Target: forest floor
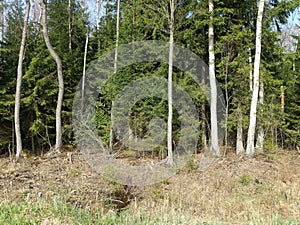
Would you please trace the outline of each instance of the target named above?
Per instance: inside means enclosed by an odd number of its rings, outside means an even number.
[[[91,169],[79,152],[71,151],[39,157],[31,157],[23,158],[17,163],[13,162],[8,158],[0,158],[0,224],[190,224],[300,224],[300,154],[296,151],[278,150],[268,154],[260,154],[252,158],[237,156],[230,152],[224,157],[214,159],[207,169],[200,167],[202,154],[195,155],[193,160],[180,172],[164,182],[141,188],[124,186],[102,178]]]

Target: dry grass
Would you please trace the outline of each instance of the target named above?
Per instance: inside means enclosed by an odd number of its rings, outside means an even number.
[[[299,220],[300,216],[300,154],[281,152],[276,155],[278,158],[271,163],[266,157],[262,156],[255,158],[251,158],[231,156],[214,161],[206,171],[200,172],[196,170],[191,172],[182,172],[171,178],[167,184],[162,184],[147,188],[145,198],[139,204],[137,208],[144,213],[155,211],[153,212],[164,214],[170,212],[174,212],[179,214],[197,218],[201,221],[210,221],[227,222],[231,224],[238,224],[255,222],[259,224],[263,223],[272,224],[271,221],[281,218],[283,220]]]
[[[225,157],[214,160],[205,171],[197,166],[202,155],[197,155],[193,164],[163,183],[141,188],[129,188],[102,179],[90,169],[80,154],[76,152],[62,154],[45,157],[22,159],[20,163],[14,164],[6,158],[0,159],[0,202],[7,204],[16,203],[25,201],[32,205],[41,201],[50,202],[58,200],[76,208],[87,208],[95,210],[104,215],[110,212],[126,211],[131,212],[139,218],[159,218],[164,222],[152,224],[167,224],[171,217],[176,215],[176,221],[186,221],[181,224],[192,224],[191,218],[196,223],[204,222],[237,224],[285,224],[283,221],[290,221],[287,224],[300,224],[300,155],[296,152],[279,151],[272,155],[260,155],[254,158],[238,157],[230,153]],[[41,217],[40,221],[48,220]],[[69,159],[72,153],[72,160]]]

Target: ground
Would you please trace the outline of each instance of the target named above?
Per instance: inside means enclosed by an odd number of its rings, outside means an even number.
[[[21,158],[19,162],[15,162],[7,157],[0,159],[0,224],[300,224],[300,154],[296,151],[278,150],[271,153],[257,155],[252,158],[241,156],[236,156],[230,152],[224,157],[217,158],[208,163],[207,158],[202,154],[195,155],[185,168],[169,179],[157,184],[145,187],[130,187],[115,183],[96,174],[86,162],[80,152],[72,151],[49,154],[44,156]]]

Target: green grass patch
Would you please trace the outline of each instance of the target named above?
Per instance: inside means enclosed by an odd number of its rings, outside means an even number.
[[[162,215],[159,216],[155,215],[142,215],[138,213],[127,210],[117,213],[110,211],[104,214],[88,208],[78,208],[62,201],[57,201],[47,202],[42,200],[37,202],[31,203],[25,201],[11,204],[3,203],[0,204],[0,224],[14,225],[21,224],[23,225],[30,224],[97,224],[116,225],[114,224],[130,225],[134,224],[138,225],[165,224],[202,224],[196,222],[189,218],[181,217],[174,214]]]
[[[19,202],[15,202],[11,204],[3,203],[0,204],[0,224],[15,225],[20,224],[24,225],[29,224],[82,224],[98,224],[113,225],[117,224],[128,225],[156,225],[179,224],[187,224],[191,225],[195,224],[216,225],[227,224],[229,223],[213,222],[202,222],[196,219],[173,213],[163,214],[158,213],[153,215],[146,215],[135,212],[129,210],[125,210],[119,213],[117,213],[110,211],[104,214],[88,208],[78,208],[59,200],[50,202],[47,202],[42,200],[37,202],[31,203],[25,201]],[[251,223],[249,224],[265,224],[288,225],[294,225],[299,224],[299,221],[288,220],[284,220],[277,216],[269,219]]]

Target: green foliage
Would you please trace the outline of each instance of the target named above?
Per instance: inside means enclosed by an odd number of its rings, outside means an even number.
[[[254,181],[253,177],[251,175],[247,174],[242,174],[240,177],[240,181],[244,186],[248,185]]]
[[[299,48],[293,53],[288,53],[280,46],[279,37],[282,25],[288,21],[288,17],[299,4],[299,0],[287,1],[274,1],[267,3],[263,22],[261,75],[265,89],[265,105],[259,105],[258,119],[263,125],[268,143],[276,142],[274,146],[294,148],[300,147],[300,102],[299,95],[300,91],[299,74],[300,63]],[[214,0],[214,14],[216,69],[217,78],[226,99],[228,111],[227,124],[228,140],[231,145],[235,144],[238,117],[241,121],[245,132],[248,125],[251,92],[249,88],[249,75],[253,65],[249,65],[249,48],[253,59],[254,55],[257,2],[253,0],[246,1]],[[50,0],[48,4],[48,23],[51,42],[58,54],[62,59],[65,88],[62,117],[63,127],[63,143],[74,143],[71,118],[73,99],[76,88],[82,74],[86,30],[90,30],[87,60],[88,64],[105,52],[115,47],[116,33],[116,1],[104,1],[99,20],[99,29],[88,19],[94,15],[81,8],[79,0],[71,1],[71,49],[69,49],[69,13],[67,0]],[[48,148],[55,140],[55,113],[58,89],[55,62],[51,57],[44,43],[37,21],[30,21],[23,66],[24,77],[22,86],[21,109],[22,134],[24,147],[30,149],[39,149]],[[0,46],[0,149],[14,148],[13,114],[17,64],[24,14],[24,3],[19,0],[5,6],[7,11],[3,36]],[[121,12],[119,44],[145,40],[169,40],[169,3],[156,0],[129,0],[121,2]],[[191,50],[208,63],[208,25],[210,21],[208,13],[208,1],[187,0],[189,1],[176,0],[174,39],[176,43]],[[155,62],[144,62],[126,67],[114,74],[101,90],[96,106],[96,121],[99,135],[108,146],[111,123],[111,106],[118,93],[132,81],[149,76],[166,77],[168,68],[167,64]],[[137,102],[131,110],[130,126],[136,137],[145,138],[150,135],[149,125],[152,119],[158,117],[165,121],[167,120],[167,103],[164,99],[150,97]],[[189,94],[202,117],[198,124],[209,124],[209,112],[203,112],[203,105],[208,103],[196,82],[187,74],[174,68],[173,80]],[[173,130],[174,142],[177,143],[180,135],[180,120],[178,112],[174,110]],[[281,109],[281,87],[284,88],[285,103],[284,110]],[[165,146],[160,146],[155,150],[161,154],[165,154]]]

